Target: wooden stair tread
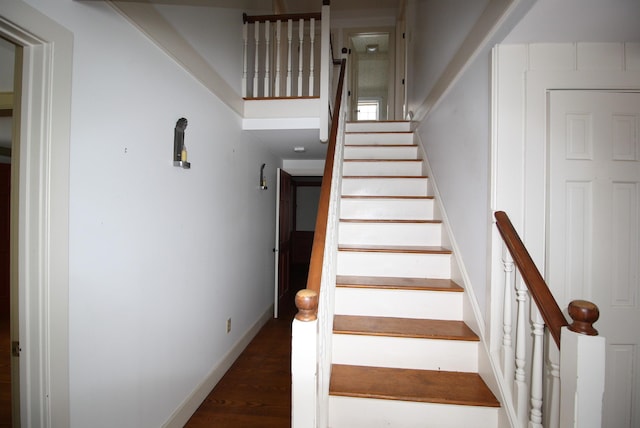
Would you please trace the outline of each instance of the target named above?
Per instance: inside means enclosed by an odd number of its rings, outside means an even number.
[[[463,292],[463,288],[450,279],[420,278],[387,277],[365,276],[354,276],[338,275],[336,278],[336,287],[366,288],[397,289],[440,291]]]
[[[342,244],[338,246],[338,251],[367,252],[403,253],[420,254],[451,254],[452,250],[438,246],[412,246],[390,245],[370,245],[348,244]]]
[[[378,131],[372,130],[374,131],[345,131],[345,134],[411,134],[414,132],[412,131]]]
[[[419,176],[381,176],[379,175],[375,176],[369,175],[367,176],[342,176],[343,180],[346,179],[426,179],[429,177],[425,175]]]
[[[344,159],[344,163],[351,162],[422,162],[422,159],[380,159],[364,158],[362,159]]]
[[[409,120],[349,120],[351,121],[346,121],[347,124],[375,124],[380,123],[384,124],[385,123],[411,123],[411,121]]]
[[[348,199],[426,199],[430,200],[435,198],[432,196],[389,196],[367,195],[342,195],[341,198]]]
[[[440,220],[414,220],[392,219],[340,219],[339,222],[350,223],[388,223],[417,224],[440,224],[443,222]]]
[[[416,338],[470,341],[479,342],[478,336],[462,321],[386,317],[339,315],[334,315],[333,333],[343,334]]]
[[[454,372],[355,366],[333,364],[329,390],[330,395],[421,402],[477,406],[500,407],[500,404],[481,378],[477,373]]]
[[[382,147],[389,148],[398,148],[415,147],[419,147],[415,144],[345,144],[345,147],[362,148]]]

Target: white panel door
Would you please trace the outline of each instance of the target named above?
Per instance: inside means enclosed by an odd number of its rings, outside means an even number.
[[[603,423],[605,427],[640,427],[640,363],[639,254],[640,160],[640,93],[592,91],[550,91],[549,140],[549,175],[547,247],[547,278],[556,298],[564,307],[573,299],[583,298],[597,303],[601,315],[596,327],[607,340],[606,378]]]

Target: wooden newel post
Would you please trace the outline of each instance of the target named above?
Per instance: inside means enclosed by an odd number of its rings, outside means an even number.
[[[574,300],[568,304],[568,312],[573,321],[568,327],[571,331],[581,334],[592,336],[598,336],[598,331],[592,326],[599,318],[599,309],[594,303],[584,300]]]
[[[561,392],[560,403],[560,426],[564,428],[600,428],[602,424],[602,408],[605,378],[606,342],[604,337],[599,336],[593,325],[599,318],[599,310],[594,303],[582,300],[573,300],[568,307],[569,314],[573,321],[571,325],[562,328],[561,334],[560,377]]]
[[[318,293],[309,289],[303,289],[298,291],[295,297],[295,303],[298,310],[297,314],[295,315],[295,319],[302,321],[313,321],[317,319],[318,301]]]
[[[317,394],[318,338],[318,323],[317,319],[318,303],[318,292],[308,289],[304,289],[297,292],[295,301],[298,311],[292,324],[292,357],[291,362],[292,384],[292,416],[291,427],[296,428],[316,427]]]

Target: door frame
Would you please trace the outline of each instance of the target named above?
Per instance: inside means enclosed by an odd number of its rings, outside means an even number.
[[[20,417],[22,426],[38,426],[47,427],[70,426],[69,389],[69,187],[69,156],[73,45],[73,34],[66,29],[21,0],[0,0],[0,35],[23,48],[23,64],[20,119],[19,163],[18,204],[20,215],[17,225],[19,323],[21,348],[20,365]]]

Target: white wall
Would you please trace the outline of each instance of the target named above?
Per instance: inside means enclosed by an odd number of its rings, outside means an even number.
[[[438,188],[470,282],[468,286],[473,286],[480,310],[485,310],[487,229],[488,215],[488,182],[490,123],[490,70],[488,49],[485,54],[478,57],[440,102],[421,123],[417,130],[423,143],[431,167],[434,180]],[[445,2],[426,0],[408,2],[407,19],[409,39],[409,61],[408,78],[409,110],[415,111],[430,94],[439,78],[482,12],[487,2],[467,2],[461,1]]]
[[[0,92],[9,92],[13,90],[14,68],[14,61],[15,49],[13,44],[1,38],[0,39]]]
[[[257,190],[260,164],[277,165],[278,161],[264,151],[240,130],[240,118],[115,12],[102,2],[71,2],[63,0],[27,0],[30,4],[74,32],[70,202],[70,378],[72,427],[160,427],[271,304],[273,296],[274,189]],[[193,169],[185,170],[172,167],[173,127],[180,116],[189,120],[185,139]],[[233,318],[231,334],[225,332],[226,318]],[[274,168],[267,168],[268,179],[274,183]]]
[[[241,91],[241,82],[243,62],[243,44],[241,27],[243,10],[239,9],[229,9],[206,7],[166,5],[155,5],[156,8],[174,27],[203,57],[234,90],[240,97]]]
[[[640,41],[640,0],[538,0],[529,13],[513,30],[505,39],[503,43],[556,42],[605,42]]]
[[[417,130],[425,147],[436,185],[437,185],[467,272],[481,309],[485,307],[487,232],[488,217],[490,115],[490,91],[488,83],[490,79],[489,59],[483,57],[475,62],[441,103],[426,119]]]
[[[491,124],[490,48],[505,36],[531,6],[531,0],[521,0],[498,29],[492,31],[484,44],[480,43],[476,56],[458,77],[451,78],[451,87],[444,89],[442,98],[432,99],[434,103],[417,129],[431,167],[434,181],[438,187],[469,283],[473,290],[482,316],[487,312],[487,262],[488,228],[491,221],[489,209],[489,156]],[[491,6],[491,2],[440,2],[436,0],[408,2],[409,63],[408,78],[409,110],[415,111],[430,97],[446,68],[485,9]]]
[[[409,55],[411,65],[407,71],[407,78],[408,110],[415,112],[429,94],[440,76],[461,45],[463,41],[488,2],[488,0],[477,1],[459,0],[440,1],[436,0],[408,0],[407,11],[407,32]]]
[[[487,312],[487,261],[488,227],[492,220],[489,208],[489,186],[491,115],[490,49],[510,34],[510,40],[545,41],[568,41],[585,39],[589,41],[638,41],[638,2],[634,0],[573,0],[560,4],[554,0],[522,1],[515,3],[514,10],[481,48],[472,63],[452,85],[420,124],[418,130],[430,163],[468,275],[481,310]],[[408,2],[408,22],[410,39],[408,91],[411,95],[409,107],[412,111],[423,102],[444,69],[447,59],[453,57],[458,44],[467,34],[481,10],[468,2],[442,2],[427,0]],[[606,10],[615,5],[623,10]]]

